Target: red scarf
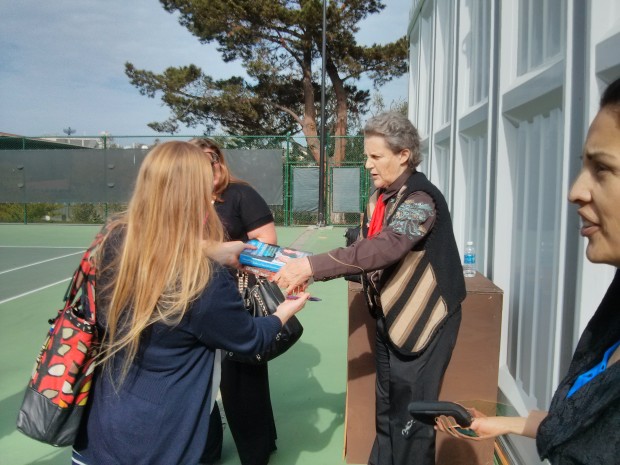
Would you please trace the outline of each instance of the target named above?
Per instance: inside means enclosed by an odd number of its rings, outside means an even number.
[[[385,204],[383,200],[383,193],[378,198],[377,202],[374,209],[369,227],[368,234],[368,238],[371,238],[377,234],[382,230],[383,223],[385,211]]]

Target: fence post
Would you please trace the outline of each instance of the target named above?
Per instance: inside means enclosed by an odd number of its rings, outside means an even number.
[[[290,200],[289,196],[290,192],[290,185],[289,181],[290,171],[290,131],[286,135],[286,150],[285,155],[284,178],[284,205],[283,220],[284,226],[290,226],[289,214],[290,216]]]
[[[323,200],[322,211],[324,212],[323,225],[326,226],[332,224],[331,213],[329,206],[331,202],[332,189],[330,171],[330,160],[326,153],[323,162],[324,163],[323,174]],[[325,151],[328,147],[332,147],[330,139],[333,139],[335,145],[338,139],[334,136],[330,134],[325,134]]]

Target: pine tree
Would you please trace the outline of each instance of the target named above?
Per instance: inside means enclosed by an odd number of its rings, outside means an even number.
[[[208,132],[218,125],[229,133],[259,135],[263,134],[278,135],[303,131],[313,157],[318,161],[319,149],[317,107],[320,100],[320,76],[323,8],[321,0],[160,0],[167,12],[179,14],[179,22],[203,43],[216,43],[225,62],[239,60],[247,73],[248,79],[236,76],[217,81],[195,65],[168,68],[160,74],[138,69],[126,62],[126,74],[141,93],[153,98],[160,94],[163,102],[172,111],[168,121],[150,123],[149,127],[160,132],[175,133],[181,123],[191,127],[202,127]],[[394,42],[382,45],[362,46],[354,39],[361,21],[369,15],[380,13],[385,6],[380,0],[328,0],[326,37],[326,75],[329,81],[328,98],[335,113],[326,117],[332,135],[346,136],[348,113],[363,114],[368,110],[369,92],[356,88],[355,83],[364,73],[378,86],[407,71],[407,44],[404,36]],[[343,160],[345,139],[341,139],[334,147],[334,163],[339,164]]]

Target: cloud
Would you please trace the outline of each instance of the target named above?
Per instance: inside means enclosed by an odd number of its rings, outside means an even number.
[[[22,0],[18,2],[2,2],[0,9],[2,20],[0,39],[2,62],[0,66],[0,98],[4,109],[0,113],[0,131],[27,135],[62,134],[62,127],[76,127],[78,135],[95,135],[105,130],[113,134],[156,134],[147,127],[147,122],[165,120],[169,114],[158,99],[150,99],[139,94],[124,74],[124,62],[131,62],[138,68],[159,72],[170,66],[194,64],[206,70],[216,78],[245,74],[239,63],[223,63],[213,44],[203,45],[179,24],[176,16],[165,11],[159,2],[108,0],[104,2],[95,0],[57,0],[53,2]],[[401,17],[399,26],[380,21],[377,17],[388,14],[397,19],[400,12],[388,7],[381,14],[368,18],[360,34],[385,42],[406,33],[406,26]],[[408,0],[388,0],[397,3],[409,4]]]

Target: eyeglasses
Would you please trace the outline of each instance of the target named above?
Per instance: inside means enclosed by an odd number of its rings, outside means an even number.
[[[211,157],[211,165],[214,166],[220,162],[220,158],[218,154],[216,152],[210,151],[204,151],[205,154]]]

